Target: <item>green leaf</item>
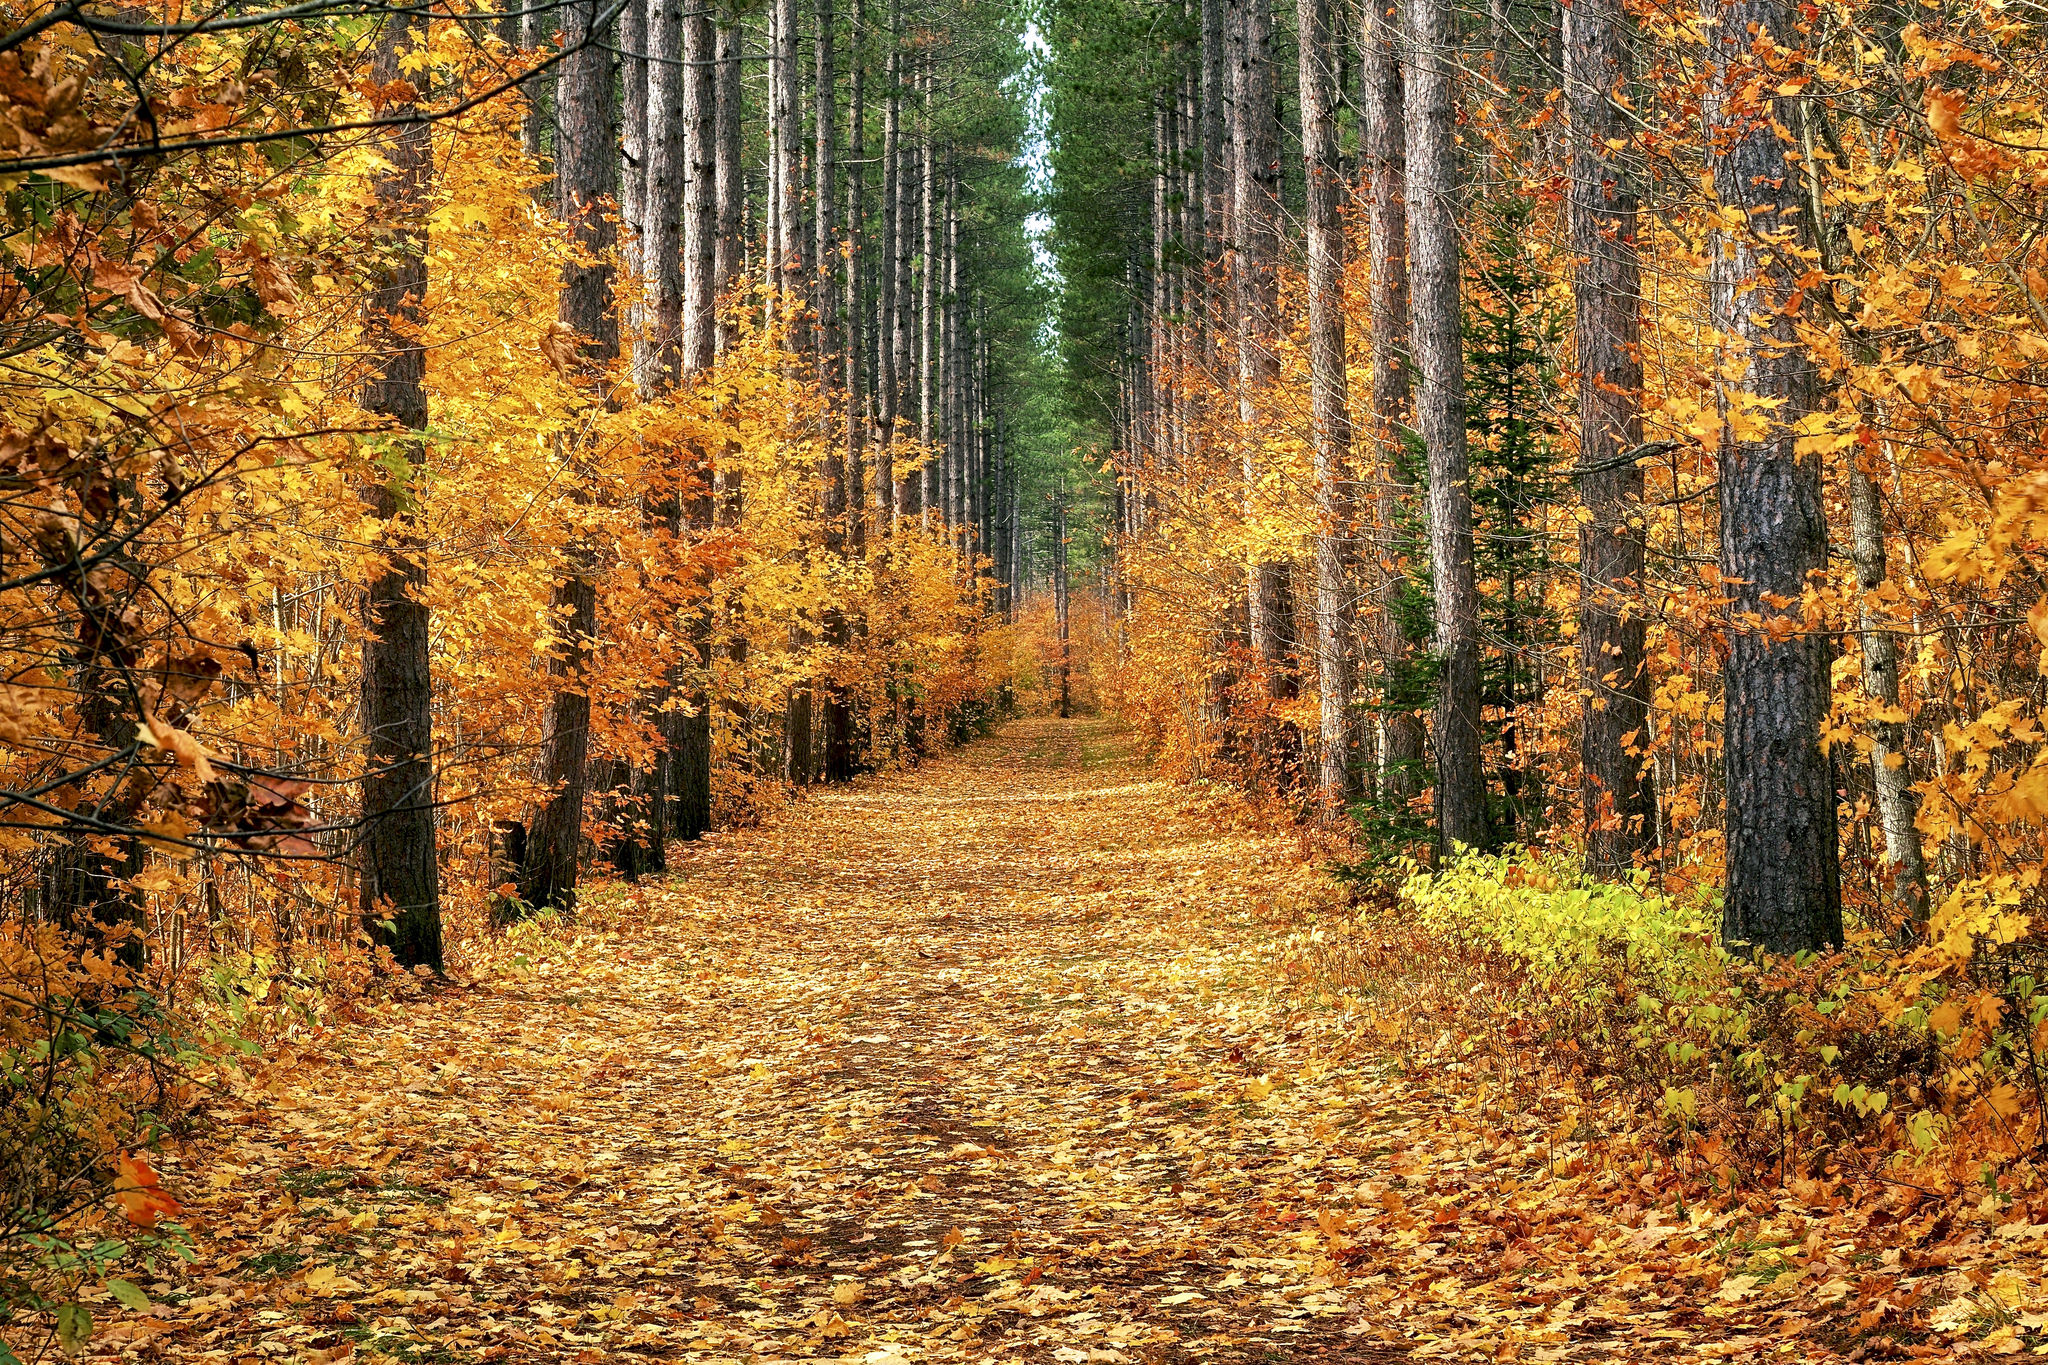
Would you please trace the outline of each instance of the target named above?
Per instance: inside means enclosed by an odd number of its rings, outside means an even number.
[[[76,1356],[93,1333],[93,1319],[84,1304],[73,1302],[59,1306],[55,1312],[56,1331],[58,1343],[67,1356]]]
[[[139,1287],[124,1279],[115,1278],[107,1281],[105,1287],[112,1296],[123,1305],[138,1312],[147,1310],[151,1305],[150,1299]]]

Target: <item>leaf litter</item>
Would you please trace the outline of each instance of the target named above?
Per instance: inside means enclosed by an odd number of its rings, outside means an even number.
[[[1025,720],[920,770],[815,793],[774,823],[681,848],[672,878],[632,889],[612,928],[585,925],[482,979],[388,1003],[280,1052],[213,1108],[206,1135],[159,1163],[196,1236],[189,1282],[152,1284],[146,1312],[106,1304],[90,1353],[200,1361],[838,1361],[874,1365],[983,1361],[1123,1362],[1456,1359],[1810,1359],[2014,1353],[2039,1340],[2046,1211],[1922,1207],[1909,1185],[1879,1185],[1880,1198],[1817,1185],[1778,1198],[1687,1208],[1602,1153],[1573,1092],[1507,1108],[1470,1072],[1406,1064],[1356,1012],[1312,1000],[1286,970],[1287,908],[1331,891],[1304,867],[1298,840],[1150,776],[1105,725]]]

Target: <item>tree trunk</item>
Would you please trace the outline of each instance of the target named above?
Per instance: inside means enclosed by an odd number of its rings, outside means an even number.
[[[1058,663],[1058,716],[1063,719],[1072,717],[1070,620],[1071,614],[1069,568],[1067,510],[1064,489],[1056,505],[1054,557],[1054,587],[1056,627],[1059,654]]]
[[[609,254],[616,238],[608,206],[618,169],[613,138],[613,76],[607,33],[589,34],[602,9],[602,0],[579,0],[562,10],[566,44],[573,47],[591,35],[593,43],[563,61],[558,68],[558,126],[556,156],[556,213],[591,262],[565,265],[558,305],[559,321],[574,333],[601,389],[606,383],[603,372],[619,356],[620,340]],[[579,542],[569,549],[570,570],[556,583],[551,604],[558,637],[547,668],[557,684],[544,725],[540,776],[549,793],[525,835],[519,898],[531,907],[573,908],[579,872],[591,705],[584,679],[596,630],[595,562],[591,546]]]
[[[921,486],[919,505],[925,522],[929,523],[934,512],[943,513],[936,505],[937,454],[932,449],[935,432],[935,349],[937,341],[939,221],[937,175],[937,152],[932,125],[933,71],[928,63],[923,74],[923,123],[921,215],[922,243],[920,270],[918,395],[919,399],[919,438],[925,449],[924,467],[914,478]]]
[[[772,252],[774,280],[782,297],[785,314],[793,314],[806,298],[801,203],[803,195],[802,137],[799,116],[799,80],[796,0],[772,0],[774,22],[771,73],[776,161],[774,190],[777,238]],[[792,343],[801,343],[802,337],[793,334]]]
[[[714,129],[717,151],[715,167],[717,227],[714,255],[714,294],[722,302],[744,272],[745,233],[742,220],[747,200],[743,146],[742,25],[737,15],[726,15],[717,27],[714,99]],[[717,331],[717,349],[721,355],[737,344],[737,321],[722,319]]]
[[[866,261],[864,237],[866,216],[865,69],[861,54],[866,21],[864,0],[854,0],[848,42],[848,163],[846,169],[844,228],[845,252],[843,306],[846,399],[844,468],[847,542],[852,553],[860,554],[866,542],[864,493],[868,425],[866,352],[868,337],[864,284]]]
[[[874,389],[877,437],[874,470],[875,536],[884,543],[891,537],[899,510],[893,456],[899,399],[897,357],[901,322],[898,316],[902,301],[898,285],[898,250],[904,228],[900,199],[901,163],[902,55],[899,29],[901,0],[889,0],[882,162],[882,226],[878,256],[878,313]]]
[[[1369,241],[1373,437],[1381,489],[1378,501],[1378,533],[1384,539],[1374,556],[1381,565],[1396,564],[1408,551],[1396,532],[1414,495],[1400,433],[1409,413],[1410,385],[1404,87],[1389,0],[1368,0],[1361,41],[1365,158],[1371,182]],[[1423,722],[1394,684],[1410,675],[1426,644],[1412,613],[1402,610],[1395,593],[1405,587],[1405,572],[1398,570],[1376,574],[1378,595],[1375,625],[1382,678],[1380,699],[1382,794],[1393,802],[1405,802],[1419,795],[1425,748]]]
[[[943,279],[944,296],[941,307],[942,343],[942,461],[942,509],[949,542],[958,549],[963,520],[959,499],[963,433],[961,429],[963,366],[961,362],[961,309],[959,255],[958,178],[953,151],[948,149],[944,210]]]
[[[718,39],[711,13],[699,5],[682,17],[683,79],[681,118],[686,168],[682,220],[683,294],[679,366],[686,379],[709,370],[716,363],[719,291],[718,260],[719,215]],[[707,568],[693,574],[702,596],[684,615],[694,660],[684,662],[684,706],[670,711],[670,759],[667,773],[668,833],[685,840],[697,839],[710,828],[712,750],[709,679],[713,646],[712,579]],[[682,529],[694,543],[712,531],[714,463],[710,449],[694,444],[686,450],[680,492]]]
[[[381,149],[390,170],[375,184],[386,247],[370,274],[363,349],[383,362],[362,393],[362,406],[404,433],[392,439],[385,478],[367,491],[368,512],[385,526],[379,547],[385,565],[366,586],[363,604],[362,714],[366,748],[360,852],[360,909],[369,936],[405,967],[442,968],[442,944],[435,823],[429,619],[418,531],[410,514],[410,473],[427,455],[420,433],[429,421],[424,349],[419,339],[427,282],[425,214],[431,194],[431,127],[424,122],[398,125]],[[373,79],[388,84],[401,80],[402,62],[425,37],[424,24],[413,13],[394,11],[384,16],[373,60]],[[401,119],[415,110],[409,102],[387,106],[386,116]]]
[[[1862,677],[1866,693],[1885,713],[1898,714],[1901,699],[1897,639],[1879,624],[1869,598],[1889,577],[1878,486],[1860,462],[1875,453],[1851,447],[1849,498],[1852,526],[1852,555],[1863,596],[1859,604]],[[1892,895],[1911,921],[1925,920],[1929,907],[1926,863],[1916,824],[1918,800],[1907,763],[1905,724],[1900,721],[1882,718],[1872,721],[1871,765],[1880,821],[1892,874]]]
[[[685,200],[690,191],[689,103],[699,78],[708,79],[708,71],[684,64],[686,35],[693,22],[684,16],[693,0],[648,0],[646,126],[639,140],[645,156],[642,198],[643,330],[635,340],[632,373],[643,400],[655,400],[672,388],[682,374],[689,286],[693,283],[684,259]],[[614,866],[627,877],[664,870],[670,808],[669,795],[681,742],[682,718],[675,699],[682,669],[674,664],[652,692],[640,698],[641,719],[657,736],[657,749],[645,770],[620,762],[611,768],[615,788],[607,796],[608,820],[618,828],[609,852]],[[679,485],[662,489],[648,500],[647,515],[677,537],[681,535],[683,492]],[[691,461],[676,451],[676,478],[687,479]]]
[[[1752,94],[1758,83],[1775,88],[1784,73],[1759,66],[1752,52],[1759,43],[1800,41],[1787,0],[1729,0],[1710,9],[1710,73],[1705,110],[1712,186],[1721,204],[1746,216],[1746,230],[1718,233],[1710,251],[1709,294],[1712,325],[1727,339],[1727,352],[1715,368],[1723,426],[1719,453],[1720,571],[1731,598],[1725,683],[1726,891],[1721,932],[1727,945],[1784,953],[1842,942],[1835,786],[1831,760],[1819,742],[1830,704],[1830,649],[1823,624],[1807,621],[1801,601],[1811,574],[1825,568],[1827,544],[1819,460],[1796,455],[1796,429],[1815,404],[1817,369],[1796,331],[1809,235],[1801,204],[1800,178],[1777,129],[1798,126],[1796,99]],[[1761,438],[1743,439],[1728,421],[1739,410],[1765,426]]]
[[[891,336],[896,387],[893,399],[898,431],[907,431],[910,411],[916,406],[913,393],[917,372],[915,348],[917,297],[914,288],[913,263],[919,235],[919,179],[916,149],[899,131],[896,170],[895,302]],[[899,521],[919,514],[917,476],[906,476],[906,471],[892,468],[895,483],[893,516]],[[910,87],[906,59],[900,51],[901,33],[897,33],[900,82],[894,88],[901,125],[901,105]],[[891,10],[899,24],[901,10]]]
[[[1264,512],[1257,491],[1262,465],[1263,430],[1269,419],[1260,406],[1272,403],[1278,379],[1278,264],[1281,230],[1279,130],[1275,97],[1271,0],[1241,0],[1237,8],[1242,27],[1233,97],[1233,120],[1239,418],[1247,516],[1255,520]],[[1287,559],[1259,550],[1250,569],[1248,599],[1250,631],[1269,699],[1286,700],[1298,695],[1299,681],[1293,634],[1292,565]],[[1290,784],[1298,759],[1299,737],[1289,724],[1266,727],[1273,743],[1268,757],[1281,784]]]
[[[637,366],[644,350],[647,325],[645,303],[647,272],[645,246],[648,68],[647,53],[649,0],[627,0],[619,21],[619,40],[622,51],[619,69],[622,91],[620,138],[619,211],[622,231],[621,254],[629,287],[624,330]]]
[[[1435,617],[1433,648],[1437,669],[1435,805],[1440,846],[1447,855],[1458,845],[1481,847],[1488,842],[1480,732],[1479,665],[1472,509],[1469,490],[1457,212],[1460,193],[1453,90],[1455,13],[1448,0],[1411,0],[1409,77],[1405,105],[1408,138],[1406,164],[1413,349],[1420,381],[1416,415],[1427,453],[1431,554]]]
[[[1217,282],[1227,247],[1230,215],[1231,183],[1226,130],[1229,125],[1226,117],[1232,76],[1225,52],[1224,0],[1200,0],[1201,153],[1199,171],[1203,198],[1205,297],[1207,302],[1204,333],[1212,347],[1224,324],[1224,309],[1218,306]]]
[[[1633,169],[1614,145],[1626,142],[1631,129],[1616,100],[1633,76],[1627,17],[1619,0],[1580,0],[1566,12],[1566,86],[1572,141],[1569,214],[1574,253],[1575,334],[1580,375],[1580,499],[1587,514],[1579,528],[1580,588],[1578,631],[1582,694],[1580,747],[1582,800],[1588,869],[1612,877],[1626,872],[1652,840],[1653,806],[1644,761],[1649,726],[1649,680],[1645,665],[1645,613],[1632,597],[1643,588],[1645,537],[1642,520],[1643,474],[1630,456],[1643,442],[1640,278],[1637,245],[1638,198]]]
[[[1318,678],[1320,701],[1319,787],[1324,800],[1334,808],[1350,797],[1350,661],[1348,651],[1350,593],[1343,546],[1349,517],[1348,495],[1352,431],[1349,409],[1343,288],[1344,238],[1341,210],[1343,196],[1336,110],[1336,45],[1327,0],[1297,0],[1301,104],[1306,190],[1307,278],[1317,520],[1314,544]]]

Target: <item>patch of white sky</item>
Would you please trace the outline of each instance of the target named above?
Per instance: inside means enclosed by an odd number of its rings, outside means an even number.
[[[1027,172],[1027,182],[1033,194],[1042,197],[1051,192],[1053,173],[1050,136],[1051,92],[1045,77],[1051,50],[1035,18],[1028,20],[1019,38],[1023,61],[1008,82],[1011,91],[1023,101],[1026,122],[1025,135],[1016,163]],[[1026,228],[1041,270],[1050,278],[1056,277],[1057,266],[1044,240],[1051,227],[1049,216],[1040,209],[1027,220]]]
[[[1026,171],[1029,190],[1042,201],[1050,194],[1054,174],[1051,140],[1051,90],[1046,80],[1046,67],[1053,53],[1035,16],[1027,20],[1019,39],[1023,60],[1008,81],[1009,90],[1023,101],[1026,126],[1022,147],[1015,163]],[[1055,290],[1059,282],[1058,262],[1047,240],[1052,226],[1050,215],[1041,208],[1032,212],[1023,225],[1037,271],[1047,287]],[[1047,340],[1054,320],[1046,318]]]

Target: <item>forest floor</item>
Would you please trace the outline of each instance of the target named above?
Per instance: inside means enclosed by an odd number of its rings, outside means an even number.
[[[1544,1114],[1495,1124],[1485,1097],[1403,1069],[1355,1023],[1291,990],[1279,948],[1303,875],[1300,845],[1151,777],[1103,724],[1029,720],[907,774],[814,793],[774,822],[681,848],[672,877],[626,893],[626,903],[496,973],[375,1008],[272,1062],[211,1108],[212,1128],[164,1163],[200,1251],[183,1284],[152,1284],[153,1314],[108,1314],[90,1349],[146,1358],[222,1361],[574,1361],[1123,1362],[1461,1359],[1810,1359],[1828,1354],[1802,1318],[1759,1300],[1755,1274],[1730,1281],[1720,1225],[1645,1208],[1552,1208]]]

